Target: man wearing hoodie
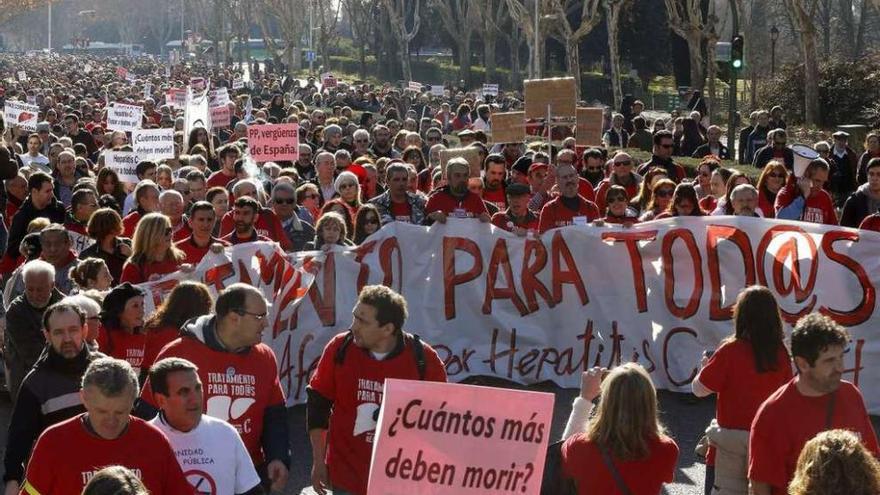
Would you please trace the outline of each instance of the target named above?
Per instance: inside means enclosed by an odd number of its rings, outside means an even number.
[[[858,228],[863,220],[868,216],[880,210],[880,158],[874,158],[869,161],[867,165],[867,175],[868,181],[860,186],[857,191],[850,195],[844,204],[840,222],[840,226]]]
[[[28,178],[28,195],[18,211],[13,218],[11,223],[6,255],[16,261],[20,256],[19,245],[26,233],[27,226],[33,219],[41,217],[47,218],[53,223],[63,224],[66,218],[66,211],[64,205],[54,197],[54,186],[52,177],[42,172],[35,172]]]
[[[165,347],[156,358],[157,362],[169,357],[183,358],[198,366],[199,379],[204,385],[205,414],[230,422],[238,430],[264,484],[273,491],[282,491],[286,483],[290,461],[289,435],[286,417],[285,400],[278,374],[278,368],[274,352],[260,341],[268,322],[268,305],[262,294],[255,287],[237,282],[219,293],[215,306],[215,314],[203,316],[185,323],[181,330],[182,336]],[[157,411],[149,378],[142,389],[139,416],[152,418]]]

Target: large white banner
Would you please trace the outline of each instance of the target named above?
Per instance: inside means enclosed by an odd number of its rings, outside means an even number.
[[[348,328],[359,286],[382,283],[404,293],[410,308],[406,328],[431,343],[445,362],[451,381],[484,373],[527,384],[548,380],[567,387],[578,387],[580,371],[591,365],[609,366],[635,359],[650,371],[657,387],[685,391],[696,374],[702,350],[715,348],[733,332],[730,308],[744,286],[763,283],[777,295],[789,331],[800,315],[819,310],[847,327],[853,339],[843,378],[861,386],[870,412],[880,413],[880,393],[873,387],[880,383],[880,338],[872,336],[878,324],[874,311],[880,267],[880,234],[809,224],[736,217],[673,218],[625,229],[617,227],[565,227],[536,238],[521,238],[474,220],[449,219],[448,224],[429,228],[399,223],[387,225],[358,248],[333,247],[329,252],[300,253],[287,257],[271,244],[256,243],[228,249],[223,255],[207,255],[193,275],[216,290],[241,280],[258,286],[272,303],[270,327],[263,339],[275,350],[281,379],[290,404],[304,402],[308,378],[329,338]],[[166,280],[150,284],[157,302],[177,282]]]
[[[12,126],[18,126],[25,130],[35,132],[39,113],[39,109],[36,105],[14,100],[7,100],[4,105],[4,117],[7,125]]]

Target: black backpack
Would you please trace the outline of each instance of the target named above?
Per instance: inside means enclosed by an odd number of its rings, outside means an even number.
[[[419,380],[424,380],[426,365],[424,348],[419,335],[413,334],[404,334],[404,338],[409,335],[409,339],[416,362],[419,376]],[[348,349],[353,341],[353,337],[350,331],[345,337],[341,345],[338,349],[334,357],[335,363],[339,364],[343,363]]]

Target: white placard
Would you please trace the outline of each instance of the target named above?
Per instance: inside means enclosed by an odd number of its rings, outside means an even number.
[[[18,80],[23,82],[29,80],[25,71],[19,71],[18,70],[17,75]]]
[[[499,91],[499,84],[483,84],[482,91],[483,96],[490,95],[497,96]]]
[[[114,103],[112,107],[108,110],[107,123],[107,128],[111,130],[115,130],[127,132],[131,132],[135,130],[140,129],[142,121],[143,109],[139,106]]]
[[[152,92],[153,86],[152,88],[152,83],[148,82],[145,82],[143,88],[144,98],[149,98],[152,96]]]
[[[408,84],[408,89],[412,91],[419,92],[423,91],[422,90],[422,84],[414,81],[410,81]]]
[[[209,105],[211,107],[228,104],[230,101],[227,88],[221,87],[216,89],[208,91]]]
[[[132,184],[136,184],[139,180],[136,173],[136,167],[140,160],[139,156],[135,152],[119,151],[104,151],[105,166],[115,171],[119,177],[120,181]]]
[[[159,160],[174,157],[174,129],[140,129],[132,132],[132,141],[134,152],[141,160]]]
[[[431,85],[431,95],[435,96],[439,96],[441,97],[445,95],[445,92],[444,87],[441,83],[436,85]]]
[[[227,105],[221,105],[217,106],[213,106],[210,108],[211,128],[218,128],[229,127],[231,123],[231,111]]]
[[[232,84],[232,89],[235,90],[243,89],[245,84],[243,79],[241,78],[234,78]]]
[[[4,107],[4,115],[7,125],[13,125],[21,127],[22,129],[35,132],[38,118],[39,111],[38,106],[19,101],[7,100]]]
[[[195,96],[188,90],[186,97],[185,116],[184,135],[189,136],[192,130],[197,127],[202,127],[209,131],[211,130],[211,124],[209,107],[207,94],[203,92],[202,94]]]

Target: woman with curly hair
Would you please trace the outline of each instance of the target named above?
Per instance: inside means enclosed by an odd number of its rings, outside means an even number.
[[[875,495],[880,493],[880,463],[865,447],[855,433],[845,430],[831,430],[820,433],[806,443],[799,456],[794,477],[787,490],[790,495]]]
[[[149,370],[160,350],[166,345],[177,338],[184,323],[191,319],[211,313],[213,300],[207,286],[199,282],[191,281],[184,281],[179,283],[145,323],[146,337],[142,367],[143,372]]]

